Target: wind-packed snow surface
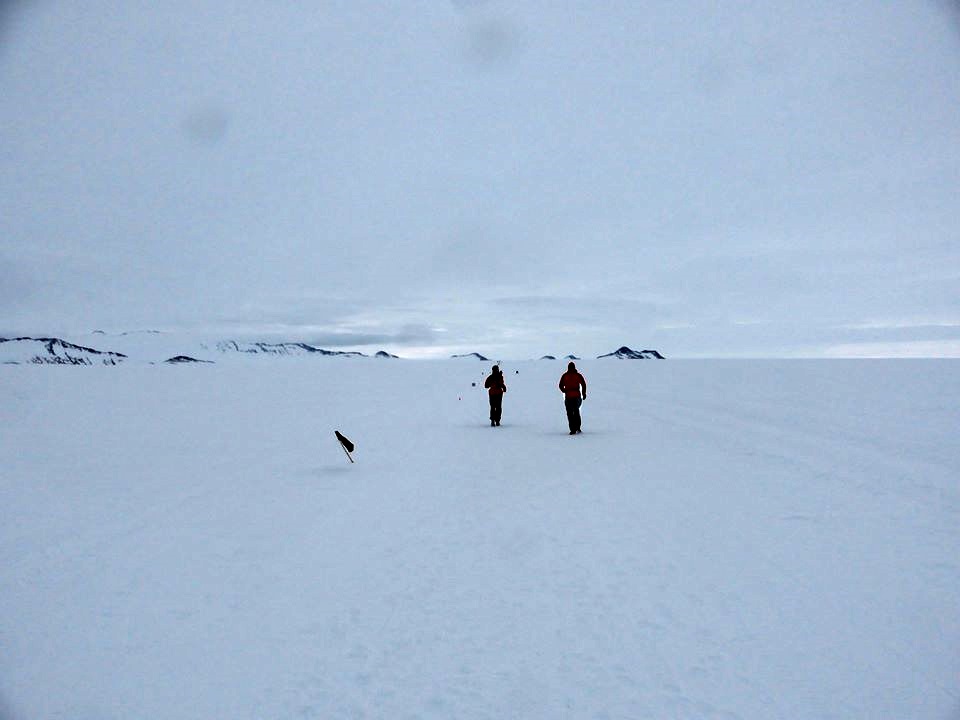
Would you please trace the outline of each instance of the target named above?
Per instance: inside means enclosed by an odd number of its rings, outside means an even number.
[[[568,437],[558,380],[566,362],[506,363],[503,426],[489,428],[481,362],[286,358],[216,365],[16,366],[0,370],[0,553],[0,714],[7,720],[51,718],[397,718],[897,718],[954,720],[960,716],[960,367],[954,361],[581,361],[589,386],[582,435]],[[339,429],[357,445],[352,466],[333,435]]]

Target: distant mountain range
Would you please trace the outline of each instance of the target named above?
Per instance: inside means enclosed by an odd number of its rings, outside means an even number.
[[[161,362],[168,364],[195,363],[211,363],[210,353],[226,356],[233,355],[305,356],[309,355],[331,357],[370,357],[364,353],[328,350],[304,343],[278,343],[223,341],[210,345],[200,344],[200,358],[190,354],[172,354],[167,343],[164,347],[138,345],[126,353],[106,351],[56,338],[46,337],[19,337],[15,338],[0,338],[0,364],[116,365],[134,358],[140,361]],[[109,337],[119,338],[134,335],[145,335],[158,336],[162,334],[155,331],[132,333],[122,333],[112,336],[96,330],[93,335],[105,339]],[[397,360],[397,356],[380,350],[374,357]]]
[[[185,354],[170,353],[169,343],[165,343],[163,348],[151,347],[147,350],[139,342],[135,348],[124,347],[125,353],[101,350],[57,338],[43,337],[20,337],[9,339],[0,338],[0,364],[116,365],[133,358],[143,361],[154,362],[160,361],[169,364],[212,362],[211,356],[300,356],[365,358],[372,357],[361,352],[328,350],[304,342],[242,342],[230,340],[200,345],[201,353]],[[665,359],[657,350],[633,350],[625,345],[614,352],[598,356],[598,358],[635,359]],[[470,359],[490,362],[489,358],[477,352],[451,355],[451,359]],[[399,359],[396,355],[380,350],[373,357],[383,359]],[[139,335],[161,336],[158,331],[139,331]],[[105,338],[111,337],[100,330],[92,334]],[[557,360],[554,355],[544,355],[540,360]],[[569,354],[563,360],[579,360],[577,356]],[[113,337],[123,337],[135,333],[122,333]]]

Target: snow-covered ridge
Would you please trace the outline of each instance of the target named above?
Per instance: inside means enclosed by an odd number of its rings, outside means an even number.
[[[70,365],[116,365],[127,359],[126,355],[116,352],[99,350],[71,343],[58,338],[41,338],[21,337],[10,339],[0,338],[0,364],[47,364]]]
[[[614,352],[598,356],[598,359],[603,358],[630,359],[665,359],[657,350],[647,350],[635,351],[626,346],[623,346]]]
[[[286,342],[276,343],[254,342],[220,341],[216,345],[216,349],[222,353],[236,352],[254,355],[270,355],[291,356],[310,355],[331,356],[370,357],[365,354],[354,351],[331,351],[301,342]]]

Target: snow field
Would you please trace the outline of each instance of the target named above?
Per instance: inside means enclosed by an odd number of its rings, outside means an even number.
[[[558,380],[565,362],[506,363],[503,426],[490,429],[482,381],[491,364],[466,360],[426,362],[304,358],[264,359],[209,366],[7,367],[0,374],[3,391],[0,490],[0,703],[11,718],[775,718],[956,718],[960,713],[960,454],[953,439],[960,419],[960,384],[952,361],[579,361],[589,385],[582,436],[568,437]],[[332,434],[338,428],[358,445],[351,466]]]

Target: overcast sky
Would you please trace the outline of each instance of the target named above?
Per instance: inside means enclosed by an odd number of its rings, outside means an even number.
[[[324,346],[432,357],[473,350],[509,358],[608,352],[623,344],[680,356],[960,355],[960,22],[951,3],[933,0],[575,1],[290,2],[177,0],[0,1],[0,334],[60,334],[142,329],[315,342]]]

